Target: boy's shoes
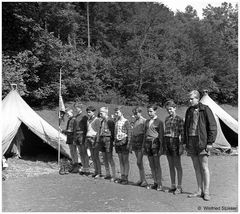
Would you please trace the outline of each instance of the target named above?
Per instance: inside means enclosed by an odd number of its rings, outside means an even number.
[[[91,176],[94,178],[99,174],[95,173]]]
[[[211,199],[210,195],[209,194],[205,194],[204,193],[203,198],[205,201],[210,201]]]
[[[196,192],[187,196],[189,197],[187,198],[200,197],[204,197],[204,194],[202,193]]]
[[[137,186],[141,186],[142,182],[143,181],[138,181],[134,184]]]
[[[123,185],[127,185],[128,184],[128,180],[122,180],[121,184]]]
[[[183,192],[182,188],[176,188],[176,189],[173,193],[174,195],[181,194]]]
[[[164,191],[164,192],[173,193],[176,191],[176,188],[171,188],[169,189]]]
[[[116,180],[117,179],[112,177],[110,180],[111,182],[115,182]]]
[[[81,171],[78,173],[81,175],[85,175],[85,172]]]
[[[102,174],[98,174],[93,178],[97,179],[103,177]]]
[[[155,184],[151,184],[147,186],[147,189],[157,189],[157,185],[158,187],[157,183],[153,183]]]
[[[116,178],[114,182],[117,183],[121,183],[122,181],[122,179],[118,178],[117,180]]]
[[[161,185],[157,185],[157,186],[156,190],[159,191],[163,191],[163,187]]]
[[[104,179],[109,180],[112,178],[111,175],[106,175],[104,178]]]
[[[79,169],[78,164],[73,164],[73,166],[71,170],[68,172],[73,173],[78,173],[79,171]]]
[[[143,181],[140,186],[143,187],[145,187],[149,184],[145,181]]]
[[[92,173],[88,172],[84,172],[85,177],[86,176],[88,176]]]

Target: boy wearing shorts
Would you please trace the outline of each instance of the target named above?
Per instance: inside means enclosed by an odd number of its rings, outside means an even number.
[[[66,114],[68,118],[66,129],[61,132],[67,135],[67,139],[66,144],[70,145],[69,146],[71,156],[72,160],[72,169],[69,171],[72,173],[78,173],[78,158],[76,145],[74,141],[73,132],[73,126],[75,119],[75,117],[73,115],[73,111],[72,109],[68,109],[66,112]]]
[[[137,161],[137,165],[139,170],[140,180],[137,182],[136,183],[137,186],[145,187],[147,186],[147,182],[145,176],[144,168],[143,163],[143,153],[142,149],[144,137],[145,124],[146,120],[141,114],[142,113],[142,109],[141,107],[138,107],[134,108],[132,112],[133,112],[135,119],[133,126],[131,139],[131,143],[130,147],[135,153]]]
[[[165,107],[169,115],[165,120],[164,141],[164,150],[166,154],[169,166],[170,175],[171,181],[171,186],[170,190],[167,191],[169,192],[173,192],[174,194],[178,194],[182,193],[182,175],[181,156],[183,153],[183,134],[184,122],[182,118],[176,114],[176,104],[171,100],[167,102],[166,101]],[[178,184],[176,188],[175,178],[176,170],[177,172],[177,176]]]
[[[147,155],[152,174],[153,179],[155,184],[151,185],[147,185],[147,189],[155,189],[158,191],[163,191],[162,182],[162,173],[160,163],[160,156],[163,152],[163,150],[162,145],[163,147],[164,133],[163,122],[158,118],[156,113],[157,109],[157,106],[153,105],[151,105],[147,108],[150,119],[147,119],[145,125],[145,133],[144,137],[143,150],[146,155]]]
[[[115,181],[116,177],[115,162],[114,164],[113,156],[112,152],[113,152],[114,130],[115,123],[108,117],[108,108],[106,107],[101,107],[99,112],[99,116],[102,118],[100,128],[98,134],[98,139],[99,151],[101,151],[103,155],[104,163],[106,172],[106,176],[103,178],[113,181]],[[111,177],[109,165],[110,164],[112,171],[112,175]]]
[[[203,197],[204,200],[209,201],[210,199],[209,187],[210,185],[210,174],[208,164],[208,159],[210,151],[215,140],[217,135],[217,127],[215,119],[213,114],[211,110],[208,106],[203,104],[199,102],[200,98],[200,93],[196,90],[192,90],[189,94],[190,107],[187,109],[185,117],[184,134],[184,144],[186,145],[186,149],[188,153],[192,160],[196,176],[198,188],[196,192],[187,197]]]
[[[99,156],[99,149],[96,140],[97,134],[99,130],[100,126],[100,122],[99,118],[96,117],[95,114],[96,109],[92,106],[90,106],[86,109],[88,117],[87,124],[86,143],[87,147],[90,149],[92,161],[93,161],[95,173],[91,176],[94,178],[98,178],[102,177],[101,170],[101,166]]]
[[[124,117],[122,111],[122,107],[118,107],[116,108],[115,109],[115,116],[116,118],[114,136],[115,134],[115,148],[117,155],[118,153],[119,161],[120,165],[121,179],[115,181],[116,183],[120,183],[125,185],[128,184],[129,164],[129,156],[130,136],[130,124],[128,120]]]
[[[74,140],[77,146],[78,152],[79,152],[82,165],[82,169],[79,173],[80,175],[84,175],[88,176],[90,174],[89,167],[89,158],[87,153],[87,149],[85,144],[85,140],[86,136],[87,128],[85,124],[87,124],[88,117],[82,115],[82,104],[78,103],[74,103],[74,108],[76,112],[75,121],[73,125],[74,127],[74,131],[73,129],[74,135]]]

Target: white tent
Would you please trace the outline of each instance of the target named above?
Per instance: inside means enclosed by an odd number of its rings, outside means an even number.
[[[215,102],[211,99],[207,93],[206,92],[200,101],[200,102],[204,104],[209,106],[213,113],[216,121],[217,123],[217,131],[218,131],[215,143],[212,145],[216,148],[229,149],[232,147],[237,147],[238,145],[238,121],[236,120],[231,116],[224,110]]]
[[[70,157],[70,152],[68,147],[66,143],[66,136],[60,133],[59,135],[58,131],[47,122],[43,119],[23,100],[16,90],[12,90],[2,101],[2,116],[1,120],[2,126],[2,150],[3,156],[10,146],[13,139],[17,133],[22,122],[36,135],[44,142],[48,144],[53,148],[58,149],[58,136],[60,136],[60,151],[63,154],[68,157]],[[32,146],[34,147],[34,142],[32,142]]]

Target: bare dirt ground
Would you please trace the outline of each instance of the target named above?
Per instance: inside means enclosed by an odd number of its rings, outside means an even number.
[[[209,163],[211,174],[211,195],[212,199],[209,203],[200,198],[187,198],[188,194],[196,191],[196,181],[192,163],[189,157],[184,155],[182,158],[183,174],[183,185],[184,193],[176,196],[172,194],[150,190],[132,185],[124,185],[112,183],[103,179],[94,179],[89,177],[81,176],[77,174],[59,175],[56,162],[49,162],[18,160],[9,160],[9,167],[7,171],[7,180],[2,182],[2,211],[7,212],[45,212],[43,211],[52,212],[96,212],[105,212],[144,212],[189,211],[193,212],[202,211],[237,211],[238,199],[238,156],[210,156]],[[163,175],[163,184],[166,188],[170,186],[169,172],[166,157],[161,155],[161,163]],[[138,171],[135,161],[135,157],[132,153],[130,156],[130,171],[129,180],[135,183],[138,179]],[[152,183],[149,167],[146,156],[144,158],[144,164],[148,182]],[[119,176],[119,165],[117,157],[115,156],[117,170]],[[105,173],[104,167],[102,166],[103,173]]]

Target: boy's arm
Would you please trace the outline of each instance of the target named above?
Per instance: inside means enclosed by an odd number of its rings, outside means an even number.
[[[159,137],[160,147],[160,151],[159,151],[161,155],[163,153],[164,139],[164,128],[163,123],[160,119],[159,121],[159,128],[158,126],[159,130]]]
[[[147,121],[147,119],[144,124],[144,135],[142,147],[142,152],[144,149],[146,137]]]
[[[181,118],[180,117],[178,122],[179,134],[179,140],[181,145],[183,145],[184,139],[184,120]]]
[[[131,133],[130,122],[127,120],[126,119],[125,126],[126,128],[128,141],[127,144],[130,145],[131,137]]]
[[[185,120],[183,128],[183,145],[186,146],[187,140],[187,119],[189,112],[189,108],[188,108],[185,114]]]
[[[113,143],[114,140],[114,136],[115,124],[113,120],[109,120],[109,127],[111,134],[111,139]]]
[[[213,114],[211,110],[207,105],[205,111],[206,111],[207,127],[207,145],[211,145],[215,142],[217,134],[217,126],[216,121]]]
[[[76,141],[76,136],[77,124],[77,120],[75,119],[73,123],[73,141]]]

